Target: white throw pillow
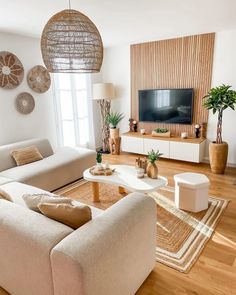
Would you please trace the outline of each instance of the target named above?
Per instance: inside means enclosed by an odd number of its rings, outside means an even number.
[[[68,198],[55,195],[43,194],[24,194],[22,197],[28,208],[34,211],[41,213],[38,207],[39,204],[44,203],[68,204],[71,204],[72,200]]]

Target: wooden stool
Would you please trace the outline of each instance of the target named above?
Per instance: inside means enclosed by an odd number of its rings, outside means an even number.
[[[109,141],[110,151],[112,155],[119,155],[120,153],[120,149],[121,137],[117,137],[119,138],[109,138]]]

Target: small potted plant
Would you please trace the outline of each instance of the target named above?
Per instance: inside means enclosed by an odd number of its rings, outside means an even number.
[[[102,170],[103,169],[102,164],[102,153],[101,152],[97,152],[96,159],[96,163],[97,161],[96,167],[98,170]]]
[[[157,128],[152,131],[152,136],[166,137],[170,137],[170,131],[168,129],[164,128]]]
[[[108,124],[109,122],[110,128],[110,137],[113,138],[118,138],[119,136],[119,128],[117,128],[117,126],[119,123],[124,117],[123,113],[116,112],[112,112],[112,111],[107,115],[106,120]]]
[[[235,110],[236,98],[236,91],[230,90],[231,86],[222,84],[221,86],[210,89],[207,95],[203,97],[205,99],[203,105],[208,110],[213,110],[213,114],[218,113],[217,128],[216,140],[210,143],[209,148],[209,153],[211,169],[213,173],[222,174],[224,173],[227,162],[228,152],[228,144],[222,140],[222,125],[223,111],[228,108]]]
[[[155,179],[158,178],[158,168],[156,164],[156,161],[158,161],[161,155],[164,155],[158,151],[160,150],[157,150],[156,152],[152,149],[148,154],[148,158],[147,173],[148,177]]]

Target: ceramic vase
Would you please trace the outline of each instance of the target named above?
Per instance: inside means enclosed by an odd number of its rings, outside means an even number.
[[[110,128],[110,138],[116,139],[114,138],[119,138],[119,128]]]
[[[149,162],[147,166],[147,173],[148,177],[152,178],[153,179],[157,179],[158,177],[158,168],[156,164],[154,163]]]
[[[210,164],[212,172],[216,174],[224,174],[225,169],[227,161],[228,153],[228,144],[225,142],[218,144],[214,142],[211,142],[209,146],[209,150]]]

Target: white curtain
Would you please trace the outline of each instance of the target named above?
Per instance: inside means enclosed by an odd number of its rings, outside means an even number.
[[[91,94],[91,76],[88,74],[67,74],[53,74],[53,79],[54,101],[57,129],[58,146],[81,146],[83,147],[94,148],[93,116]]]

